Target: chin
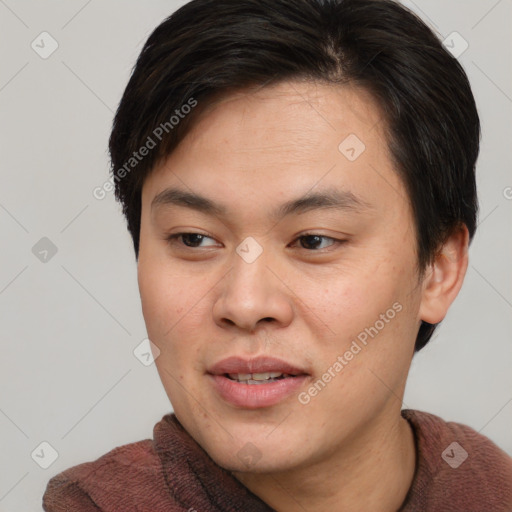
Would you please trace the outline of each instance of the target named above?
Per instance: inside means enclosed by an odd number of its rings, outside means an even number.
[[[233,438],[226,434],[221,442],[216,435],[207,439],[203,437],[205,442],[201,444],[210,457],[220,466],[229,471],[244,473],[270,473],[286,470],[300,463],[299,459],[303,448],[300,442],[294,442],[290,436],[277,436],[273,439],[267,435],[272,429],[231,429],[227,428],[233,433]]]
[[[212,453],[208,452],[211,458],[221,467],[228,471],[243,474],[270,474],[288,470],[292,468],[294,464],[286,455],[285,453],[281,454],[275,452],[275,450],[262,452],[254,450],[254,446],[249,442],[235,453],[231,452],[224,452],[217,449]]]
[[[187,431],[218,465],[229,471],[263,473],[285,470],[300,463],[312,447],[303,441],[308,438],[307,429],[298,424],[292,425],[286,420],[287,416],[282,410],[277,411],[274,409],[230,412],[217,410],[212,414],[205,415],[202,410],[191,411],[188,407],[180,407],[181,403],[176,403],[174,411],[178,419]]]

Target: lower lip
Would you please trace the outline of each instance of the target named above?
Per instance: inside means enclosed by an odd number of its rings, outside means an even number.
[[[277,404],[292,394],[297,392],[303,384],[308,376],[304,375],[293,377],[280,379],[276,381],[264,384],[247,384],[238,382],[228,378],[223,375],[210,375],[214,388],[223,399],[236,406],[245,408],[254,409],[272,406]]]

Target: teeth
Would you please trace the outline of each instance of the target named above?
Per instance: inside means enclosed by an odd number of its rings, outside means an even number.
[[[252,378],[252,374],[248,373],[250,374],[230,374],[230,377],[236,380],[248,380]]]
[[[282,373],[278,372],[266,372],[264,373],[253,373],[252,375],[252,379],[260,381],[278,377],[282,375]]]
[[[288,376],[280,372],[266,372],[264,373],[242,374],[228,374],[231,379],[239,381],[244,382],[248,381],[252,383],[251,381],[264,381],[268,380],[275,379],[282,376]]]

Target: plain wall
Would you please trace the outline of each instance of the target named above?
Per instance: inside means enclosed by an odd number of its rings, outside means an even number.
[[[133,350],[146,336],[137,287],[135,258],[127,227],[112,193],[98,201],[91,192],[109,178],[107,147],[112,118],[142,44],[155,26],[185,2],[155,0],[150,2],[119,0],[4,1],[0,3],[0,161],[1,177],[0,200],[1,255],[0,276],[1,344],[0,371],[0,438],[2,466],[0,470],[0,511],[40,510],[42,494],[50,477],[70,466],[97,458],[116,446],[152,437],[152,428],[171,408],[153,365],[146,367],[134,357]],[[474,427],[512,455],[512,361],[511,216],[512,66],[511,35],[512,4],[511,0],[418,0],[404,3],[420,14],[443,39],[456,30],[470,46],[458,57],[469,76],[482,118],[483,138],[477,172],[481,211],[478,231],[470,250],[470,265],[464,287],[432,342],[414,358],[403,407],[419,409]],[[36,448],[47,456],[51,451],[40,442],[50,443],[59,456],[47,470],[40,467],[30,456]],[[51,50],[51,39],[40,42],[44,30],[58,43],[58,49],[45,60],[30,46],[35,40],[40,52]],[[33,254],[49,249],[46,263]]]

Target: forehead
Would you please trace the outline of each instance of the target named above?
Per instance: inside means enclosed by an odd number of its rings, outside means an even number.
[[[155,168],[144,184],[143,203],[148,203],[166,187],[177,184],[197,193],[230,202],[253,202],[257,196],[260,202],[271,204],[302,195],[316,187],[340,188],[353,194],[370,205],[375,199],[386,199],[391,202],[401,198],[407,200],[401,182],[392,164],[385,135],[386,125],[379,106],[370,94],[363,90],[348,86],[300,82],[285,82],[257,90],[243,90],[217,99],[204,108],[190,131],[168,158]]]
[[[199,146],[204,149],[219,143],[241,152],[252,153],[256,152],[261,156],[280,154],[287,149],[293,149],[294,153],[311,155],[313,149],[322,150],[336,148],[344,136],[355,132],[370,145],[378,141],[387,150],[387,145],[384,135],[385,124],[380,108],[373,96],[363,89],[347,85],[334,85],[321,82],[289,81],[258,89],[250,88],[227,94],[217,94],[203,107],[199,105],[200,114],[195,124],[175,152],[179,153],[180,146],[186,146],[188,151]]]

